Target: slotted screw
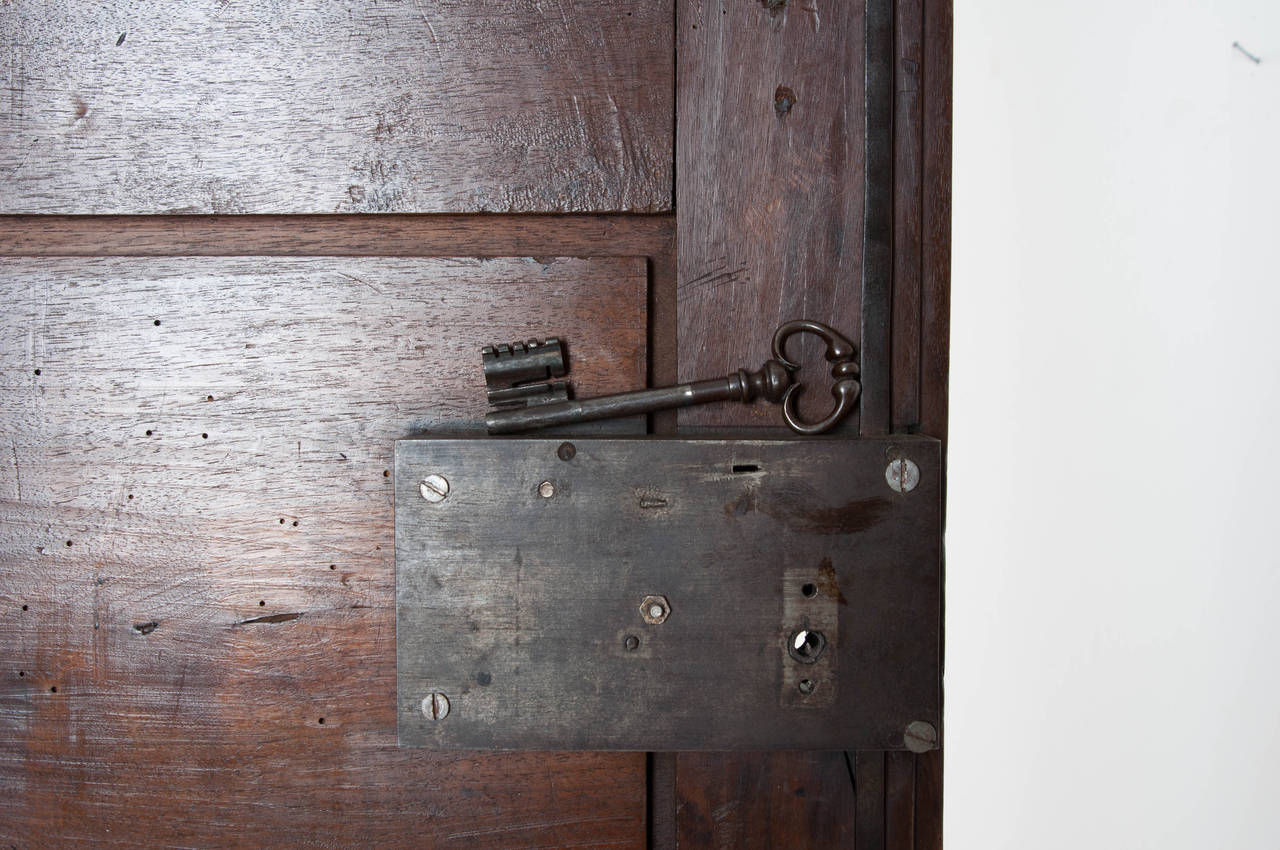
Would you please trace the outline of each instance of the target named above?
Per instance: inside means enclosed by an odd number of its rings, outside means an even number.
[[[885,472],[885,478],[891,489],[898,493],[906,493],[914,490],[920,481],[920,470],[916,463],[906,458],[899,458],[890,461]]]
[[[904,743],[908,750],[914,753],[921,754],[937,748],[938,742],[938,734],[936,728],[930,723],[923,721],[912,721],[906,728],[904,735]]]
[[[433,692],[422,700],[421,709],[427,720],[442,720],[450,713],[450,701],[444,693]]]
[[[423,498],[432,504],[441,502],[448,496],[450,489],[449,481],[440,474],[432,474],[425,477],[420,484],[420,492]]]

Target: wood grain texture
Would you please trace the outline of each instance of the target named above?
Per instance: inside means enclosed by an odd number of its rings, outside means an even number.
[[[915,793],[915,769],[917,756],[909,752],[895,751],[885,753],[885,845],[888,850],[914,850]]]
[[[127,3],[7,3],[0,7],[2,105],[0,109],[0,211],[15,213],[232,213],[657,211],[672,207],[672,0],[614,5],[586,0],[453,0],[382,3],[373,0],[174,3],[161,0],[132,0]]]
[[[948,381],[949,367],[951,232],[953,0],[924,0],[923,141],[921,384],[921,431],[943,440],[944,458],[947,444],[949,397]],[[942,729],[943,749],[917,757],[915,841],[919,850],[940,850],[943,843],[943,767],[946,734]],[[941,633],[944,643],[940,650],[945,654],[945,630]]]
[[[923,432],[945,440],[947,431],[951,252],[951,142],[953,10],[952,0],[924,0],[923,133],[922,282],[921,428]]]
[[[776,751],[763,753],[713,753],[681,754],[678,766],[681,795],[678,816],[678,848],[727,848],[759,850],[850,847],[853,839],[852,818],[832,816],[854,810],[853,786],[843,752],[804,753]]]
[[[895,433],[917,430],[920,422],[921,334],[922,121],[920,79],[922,60],[922,0],[896,0],[894,20],[895,39],[894,118],[894,193],[892,315],[892,376],[891,422]]]
[[[894,228],[895,187],[894,86],[895,51],[894,24],[895,0],[866,0],[865,37],[865,90],[866,138],[864,155],[866,176],[861,303],[861,344],[860,359],[862,374],[859,433],[863,435],[887,435],[892,429],[892,373]]]
[[[655,263],[671,264],[675,242],[674,217],[667,215],[639,216],[572,215],[388,215],[208,216],[0,216],[0,256],[246,256],[401,256],[498,257],[530,256],[655,257]]]
[[[886,753],[878,751],[862,751],[853,755],[855,800],[854,817],[854,847],[858,850],[887,850],[886,813]],[[827,815],[834,819],[841,819],[841,813],[832,812]]]
[[[396,748],[391,464],[393,440],[425,429],[476,430],[486,402],[477,349],[482,342],[520,338],[537,326],[573,336],[577,381],[602,392],[636,384],[645,370],[645,267],[642,259],[460,260],[247,257],[138,259],[19,258],[0,261],[0,427],[6,459],[0,467],[0,835],[6,845],[135,846],[640,846],[644,838],[644,756],[637,754],[466,754],[411,751]]]
[[[939,749],[917,756],[915,760],[915,802],[913,827],[914,831],[914,847],[918,850],[942,850],[943,768],[943,750]]]
[[[857,341],[860,331],[864,185],[863,144],[864,17],[862,3],[820,4],[686,0],[677,7],[677,85],[679,372],[682,381],[712,377],[744,367],[755,368],[766,357],[772,331],[784,320],[807,317],[828,323]],[[722,407],[681,410],[680,423],[689,426],[777,424],[776,410]],[[810,416],[831,405],[825,391],[802,398],[802,409]],[[821,348],[807,339],[795,354],[812,357]]]

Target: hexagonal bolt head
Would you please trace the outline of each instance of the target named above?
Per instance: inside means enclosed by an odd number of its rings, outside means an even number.
[[[885,471],[885,479],[891,489],[898,493],[906,493],[915,489],[920,481],[920,470],[916,463],[909,459],[903,458],[891,460]]]
[[[937,748],[938,744],[938,734],[936,728],[930,723],[923,721],[913,721],[906,728],[904,735],[904,743],[908,750],[914,753],[921,754]]]
[[[432,474],[425,477],[420,484],[420,493],[424,499],[433,504],[441,502],[448,496],[450,488],[449,482],[442,475]]]
[[[670,614],[670,605],[666,597],[661,595],[650,595],[645,597],[640,606],[640,612],[645,622],[649,624],[662,624]]]
[[[435,692],[430,694],[422,700],[421,709],[425,718],[429,720],[442,720],[450,713],[450,701],[444,693]]]

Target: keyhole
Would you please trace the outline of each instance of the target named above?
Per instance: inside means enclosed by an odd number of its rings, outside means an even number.
[[[826,638],[821,632],[807,629],[801,629],[794,633],[789,640],[788,647],[789,654],[797,661],[810,664],[816,662],[826,648]]]

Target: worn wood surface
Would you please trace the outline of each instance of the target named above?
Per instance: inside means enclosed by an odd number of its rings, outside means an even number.
[[[541,3],[500,0],[378,3],[373,0],[178,3],[134,0],[126,4],[25,2],[0,4],[0,90],[0,174],[0,211],[12,213],[240,213],[653,211],[671,208],[673,153],[672,0],[614,5],[586,0]]]
[[[532,326],[573,333],[577,380],[600,392],[634,385],[645,369],[645,263],[640,259],[238,258],[7,259],[0,261],[0,425],[6,457],[0,475],[0,844],[66,846],[376,845],[381,846],[640,846],[644,836],[644,756],[637,754],[468,754],[413,751],[396,747],[391,454],[394,439],[428,429],[476,429],[485,405],[477,345],[524,336]]]
[[[938,616],[939,443],[925,438],[781,440],[575,439],[572,458],[559,457],[561,438],[415,440],[397,442],[395,464],[399,727],[401,744],[446,749],[588,749],[673,750],[903,748],[903,731],[912,719],[938,723],[937,625],[921,627]],[[921,484],[908,494],[895,494],[884,481],[884,459],[891,450],[916,460]],[[806,629],[823,636],[823,649],[807,660],[793,656],[790,640]],[[420,482],[434,473],[449,480],[449,497],[434,505],[419,496]],[[452,704],[446,718],[423,716],[422,700],[438,691]],[[658,624],[644,620],[644,601],[656,597],[668,615]]]
[[[888,848],[886,826],[886,753],[879,751],[861,751],[852,756],[855,805],[852,815],[855,838],[853,846],[859,850],[880,850]],[[828,817],[839,820],[847,819],[851,813],[828,812]]]
[[[679,760],[681,796],[678,818],[678,848],[733,848],[737,850],[797,850],[853,847],[854,788],[844,753],[776,751],[764,753],[683,753]]]
[[[953,5],[951,0],[924,0],[923,132],[921,323],[921,432],[942,439],[945,459],[948,427],[948,388],[950,319]],[[943,844],[943,763],[945,755],[945,728],[942,732],[942,749],[917,757],[915,820],[915,846],[921,850],[940,850]]]
[[[888,383],[863,396],[870,420],[863,432],[917,430],[945,439],[949,294],[951,31],[951,0],[895,0],[892,16],[892,223],[892,289],[874,309],[882,309],[885,347],[872,352],[871,371]],[[788,198],[770,190],[771,164],[741,155],[759,140],[760,115],[739,106],[741,131],[726,133],[724,142],[703,134],[697,152],[685,142],[691,127],[706,127],[686,95],[710,89],[724,92],[723,77],[701,70],[698,56],[735,49],[734,76],[773,90],[764,80],[770,73],[774,45],[729,40],[710,18],[719,13],[727,20],[746,14],[745,7],[682,0],[678,7],[680,144],[677,195],[679,200],[681,375],[692,376],[739,339],[747,344],[769,332],[772,320],[755,319],[760,304],[750,299],[756,290],[743,285],[746,263],[715,269],[702,280],[703,268],[686,272],[699,236],[688,235],[699,218],[689,208],[716,190],[690,170],[719,162],[719,150],[736,163],[714,177],[723,192],[750,183],[755,194],[740,198],[738,209],[751,212],[722,222],[729,232],[719,240],[738,249],[800,256],[834,216],[815,223],[804,218],[810,211],[829,212],[830,202],[823,185],[801,170],[795,180],[811,192],[800,202],[795,228],[766,216],[788,206]],[[882,768],[866,780],[880,789],[859,802],[860,847],[907,846],[936,849],[941,843],[941,752],[915,757],[915,781],[906,783],[899,763],[886,790],[883,753],[857,754]],[[767,809],[775,801],[775,767],[765,756],[741,755],[731,767],[726,756],[720,768],[742,774],[735,806],[750,810]],[[815,277],[831,277],[843,267],[829,260],[811,276],[791,276],[777,281],[774,300],[812,298]],[[780,34],[798,17],[813,17],[819,7],[769,1],[751,10],[781,21]],[[862,73],[866,32],[850,33],[848,49],[832,64],[849,63]],[[851,307],[859,334],[870,314],[859,291],[840,291],[838,303]],[[686,801],[698,790],[677,770],[678,817],[683,822]],[[853,810],[829,806],[820,817],[853,828]],[[808,130],[807,145],[831,136],[831,121]],[[777,80],[796,92],[789,118],[797,116],[805,100],[799,87]],[[681,416],[684,425],[699,425],[710,410]],[[856,287],[866,258],[855,254],[855,272],[848,281]],[[862,248],[865,223],[860,220],[849,236]],[[716,755],[678,756],[680,769],[693,759],[716,760]],[[716,308],[707,307],[703,288],[716,292]],[[812,774],[818,774],[817,754],[796,754],[810,760]],[[861,172],[850,182],[860,191],[867,175]],[[727,206],[719,200],[700,205],[708,211]],[[908,808],[913,812],[909,832],[902,819]],[[866,103],[850,102],[849,110],[865,110]],[[733,320],[717,319],[715,308]],[[720,365],[741,356],[726,356]]]
[[[951,246],[951,203],[952,77],[953,9],[951,0],[925,0],[924,13],[923,123],[922,224],[921,423],[921,431],[944,440],[947,433]]]
[[[798,318],[823,320],[857,341],[860,331],[864,198],[864,12],[862,3],[818,4],[684,0],[677,6],[678,224],[679,373],[683,379],[697,379],[757,365],[767,356],[770,336],[781,321]],[[685,426],[778,424],[776,410],[722,406],[681,411],[680,420]],[[810,416],[830,406],[830,396],[819,390],[802,399],[801,408]],[[821,351],[817,343],[806,339],[796,353],[807,356]]]
[[[923,33],[923,0],[896,0],[894,28],[896,62],[894,69],[894,200],[893,211],[894,251],[892,293],[892,358],[891,419],[894,431],[901,432],[918,429],[920,422],[920,386],[922,363],[921,311],[922,207],[922,111],[920,83]]]
[[[576,215],[386,215],[212,216],[0,216],[0,256],[85,256],[266,255],[506,257],[521,256],[650,256],[669,266],[674,250],[674,218],[669,215],[634,216]]]

